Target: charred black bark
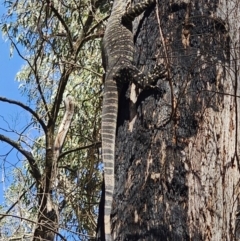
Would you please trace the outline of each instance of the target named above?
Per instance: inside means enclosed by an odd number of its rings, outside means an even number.
[[[195,173],[191,166],[192,162],[186,157],[186,150],[190,139],[196,136],[201,132],[205,110],[210,109],[218,114],[223,107],[224,85],[221,78],[225,75],[225,67],[230,62],[229,49],[230,40],[228,36],[225,22],[215,17],[219,1],[211,1],[207,4],[203,1],[196,0],[187,5],[185,1],[173,3],[169,1],[158,1],[158,12],[160,23],[157,19],[156,11],[146,13],[140,21],[135,23],[135,30],[136,50],[135,63],[137,67],[147,73],[151,71],[157,63],[163,63],[168,69],[168,76],[165,81],[159,80],[158,85],[159,91],[151,90],[144,92],[136,91],[138,96],[137,101],[129,99],[133,90],[129,88],[120,99],[120,104],[117,137],[116,166],[116,183],[112,215],[112,224],[115,240],[150,240],[169,240],[173,241],[200,240],[206,240],[201,230],[190,228],[189,221],[189,186],[187,178],[190,172],[197,179],[201,180],[199,173]],[[194,227],[199,225],[195,222]]]

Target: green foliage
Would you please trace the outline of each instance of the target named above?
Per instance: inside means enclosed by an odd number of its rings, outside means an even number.
[[[96,221],[101,177],[99,154],[102,77],[100,42],[103,32],[105,19],[109,10],[109,3],[103,0],[65,1],[42,1],[22,0],[18,1],[4,1],[8,12],[2,19],[1,31],[11,42],[10,54],[15,49],[25,62],[21,70],[16,76],[21,92],[28,96],[29,104],[33,106],[40,119],[48,126],[53,122],[55,136],[66,109],[61,104],[63,97],[69,94],[75,99],[75,113],[57,164],[58,170],[53,189],[53,201],[60,211],[60,217],[59,226],[67,235],[84,240],[80,233],[95,236]],[[41,128],[37,119],[33,116],[32,120],[33,134],[34,138],[29,139],[20,145],[31,150],[41,174],[44,175],[45,166],[46,144],[45,131]],[[14,182],[6,195],[10,196],[18,190],[20,194],[34,181],[29,161],[25,160],[21,170],[21,174],[25,181],[14,178]],[[20,200],[24,207],[30,206],[24,217],[35,220],[38,207],[36,186],[26,192]],[[13,236],[18,224],[12,226],[12,230],[8,235]],[[33,223],[27,230],[33,233]],[[6,226],[7,222],[0,224]]]

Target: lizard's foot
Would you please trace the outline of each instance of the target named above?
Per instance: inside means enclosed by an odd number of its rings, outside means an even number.
[[[151,74],[151,76],[156,82],[156,80],[165,78],[167,74],[167,70],[163,64],[162,64],[155,66]]]

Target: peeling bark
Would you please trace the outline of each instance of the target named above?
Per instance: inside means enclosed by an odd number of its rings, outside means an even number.
[[[71,96],[67,96],[64,100],[65,106],[65,113],[60,125],[57,133],[54,139],[54,130],[53,125],[47,127],[46,138],[46,142],[47,150],[46,148],[45,171],[42,180],[37,187],[38,189],[38,197],[39,203],[38,218],[35,230],[34,235],[33,241],[45,240],[49,241],[53,241],[55,237],[58,233],[59,225],[59,216],[58,207],[53,201],[53,196],[56,189],[56,184],[58,180],[57,173],[57,165],[58,159],[61,153],[65,138],[70,126],[74,112],[74,100]]]

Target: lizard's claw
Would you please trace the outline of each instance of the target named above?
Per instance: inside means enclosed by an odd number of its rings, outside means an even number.
[[[155,66],[153,71],[152,76],[154,79],[161,79],[165,78],[167,74],[167,69],[163,66],[165,65],[161,64],[156,66]]]

